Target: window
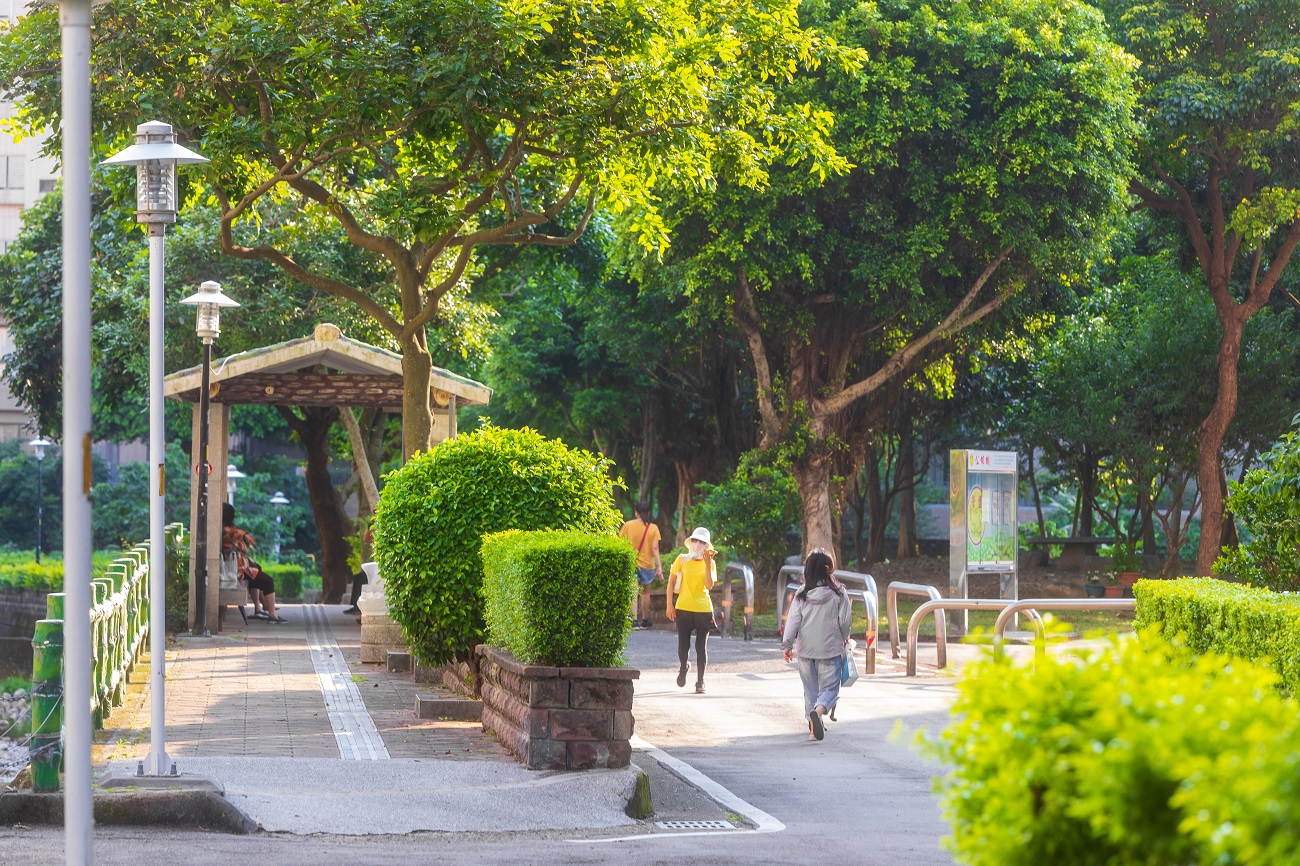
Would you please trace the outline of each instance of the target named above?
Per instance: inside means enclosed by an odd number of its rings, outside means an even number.
[[[50,178],[44,178],[39,180],[39,193],[42,194],[53,193],[56,187],[56,179]]]
[[[0,20],[4,20],[13,18],[15,13],[13,0],[0,0]]]
[[[21,156],[0,156],[0,188],[9,189],[23,189],[25,185],[24,173],[26,160]]]

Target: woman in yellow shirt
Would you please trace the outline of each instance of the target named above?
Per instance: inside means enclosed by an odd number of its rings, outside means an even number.
[[[704,694],[704,674],[707,661],[707,638],[714,625],[712,605],[709,592],[716,582],[715,551],[711,544],[711,536],[708,529],[698,526],[687,540],[688,553],[679,555],[671,567],[666,596],[666,612],[669,620],[676,623],[678,635],[678,650],[680,666],[676,682],[679,687],[684,687],[689,668],[688,655],[692,632],[695,632],[697,671],[695,693]]]

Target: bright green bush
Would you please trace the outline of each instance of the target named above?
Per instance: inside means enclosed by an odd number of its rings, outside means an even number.
[[[0,552],[0,587],[20,588],[61,591],[63,587],[64,568],[61,554],[44,554],[40,563],[36,563],[32,551]],[[92,556],[92,576],[97,577],[102,575],[106,567],[115,559],[121,556],[121,549],[95,551]]]
[[[273,580],[276,590],[277,599],[301,599],[303,588],[307,575],[306,569],[301,565],[293,563],[270,563],[258,562],[261,569]]]
[[[1237,549],[1226,549],[1214,566],[1215,573],[1232,574],[1243,580],[1280,590],[1300,590],[1300,429],[1293,429],[1260,458],[1260,466],[1249,471],[1241,482],[1230,482],[1226,506],[1245,527],[1242,543]],[[1300,425],[1300,415],[1292,423]]]
[[[166,554],[166,580],[165,585],[166,607],[166,630],[174,632],[184,631],[188,625],[190,553],[189,546],[190,539],[182,523],[173,523],[165,526]]]
[[[632,602],[636,591],[635,552],[624,538],[572,531],[505,532],[485,537],[483,545],[485,619],[491,644],[503,647],[522,663],[558,666],[609,667],[624,663],[623,650],[631,626]]]
[[[938,784],[943,810],[953,832],[946,842],[960,863],[978,866],[1178,866],[1197,864],[1264,866],[1293,862],[1300,847],[1300,714],[1294,701],[1278,693],[1276,675],[1265,667],[1213,653],[1199,655],[1170,647],[1153,634],[1145,632],[1140,641],[1129,639],[1089,653],[1054,655],[1032,667],[988,659],[966,667],[954,708],[954,722],[939,736],[926,741],[925,751],[953,768]]]
[[[438,445],[387,476],[374,521],[375,557],[383,577],[391,616],[402,625],[406,639],[416,657],[428,665],[472,658],[473,647],[482,642],[485,627],[481,594],[483,567],[480,553],[483,536],[506,530],[573,529],[593,533],[615,533],[622,522],[613,504],[610,464],[603,458],[544,437],[531,429],[513,430],[485,426]]]
[[[802,514],[802,506],[797,484],[788,470],[762,464],[762,452],[750,452],[743,456],[734,475],[720,485],[700,484],[703,500],[691,510],[691,523],[711,528],[714,543],[733,549],[754,568],[761,582],[767,582],[785,562],[789,535],[798,529]]]
[[[1137,628],[1156,626],[1169,638],[1182,640],[1192,652],[1216,652],[1253,660],[1271,666],[1279,676],[1281,686],[1293,695],[1300,695],[1300,598],[1263,589],[1206,578],[1185,578],[1165,581],[1139,581],[1134,588]]]

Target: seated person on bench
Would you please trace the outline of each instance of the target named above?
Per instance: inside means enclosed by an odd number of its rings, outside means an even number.
[[[288,621],[276,614],[274,582],[257,564],[249,558],[248,553],[256,544],[251,534],[234,526],[234,506],[229,503],[223,503],[222,561],[224,571],[227,563],[233,563],[238,573],[238,580],[246,583],[254,608],[252,617],[275,623],[284,623]],[[262,610],[257,610],[260,603]]]

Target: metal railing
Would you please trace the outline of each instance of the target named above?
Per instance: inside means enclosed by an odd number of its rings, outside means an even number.
[[[1021,603],[1014,599],[938,599],[925,602],[913,612],[909,620],[907,636],[907,676],[916,676],[917,654],[917,644],[921,625],[925,618],[936,611],[945,610],[1001,610]],[[1033,622],[1037,636],[1041,640],[1045,635],[1045,628],[1039,615],[1031,606],[1023,608]],[[939,669],[946,666],[946,656],[938,664]]]
[[[1103,610],[1130,611],[1135,610],[1135,599],[1088,599],[1034,599],[1018,601],[1009,605],[1000,612],[994,626],[994,653],[1001,653],[1007,625],[1018,612],[1029,611],[1034,614],[1042,610]],[[1036,658],[1046,653],[1044,634],[1041,630],[1036,641]]]
[[[943,600],[939,590],[933,586],[894,581],[887,586],[886,593],[892,658],[899,658],[901,654],[900,641],[900,630],[897,599],[900,594],[921,596],[933,601]],[[947,621],[945,610],[937,607],[934,611],[936,630],[936,644],[938,668],[946,667]]]
[[[843,585],[850,602],[857,601],[865,605],[867,622],[864,644],[864,674],[875,674],[877,644],[879,625],[879,607],[877,585],[871,574],[837,570],[832,575]],[[802,586],[803,566],[788,565],[779,569],[777,583],[777,608],[778,628],[783,634],[788,614],[787,601]],[[798,582],[788,582],[791,576],[799,578]]]
[[[101,728],[114,707],[122,704],[129,675],[146,645],[149,625],[149,548],[144,544],[125,551],[106,568],[103,576],[91,580],[92,604],[90,615],[91,645],[93,654],[90,702],[94,727]],[[41,717],[41,725],[34,727],[32,743],[32,778],[35,791],[58,791],[61,750],[59,743],[64,695],[61,681],[64,621],[64,593],[50,593],[46,599],[46,619],[37,622],[33,638],[33,697],[33,718]]]
[[[723,589],[723,597],[721,603],[723,610],[722,637],[734,637],[734,623],[733,582],[737,576],[743,580],[745,589],[745,605],[743,611],[743,640],[748,641],[753,639],[753,619],[755,595],[755,580],[752,568],[742,563],[730,562],[725,566],[722,577]]]

